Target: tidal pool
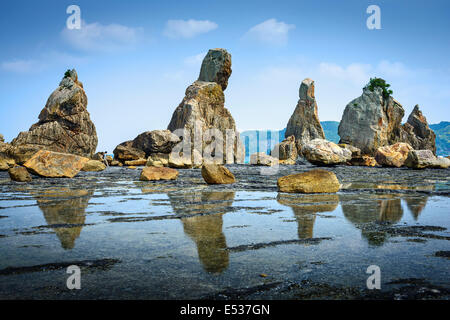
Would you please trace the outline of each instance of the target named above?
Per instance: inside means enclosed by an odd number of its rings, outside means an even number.
[[[277,193],[276,179],[283,175],[313,169],[310,165],[282,166],[275,175],[261,175],[260,168],[246,165],[229,165],[229,169],[235,174],[238,182],[232,185],[209,186],[204,183],[199,169],[181,170],[177,181],[159,182],[139,182],[139,170],[113,167],[99,173],[81,173],[73,179],[42,179],[37,177],[29,184],[11,182],[5,172],[0,173],[0,299],[339,299],[448,299],[450,295],[449,243],[450,237],[450,176],[447,170],[415,170],[340,166],[327,169],[335,172],[343,186],[339,193],[310,195]],[[66,285],[68,266],[73,264],[81,267],[81,290],[69,290]],[[379,266],[381,273],[381,290],[367,290],[367,268],[371,265]]]

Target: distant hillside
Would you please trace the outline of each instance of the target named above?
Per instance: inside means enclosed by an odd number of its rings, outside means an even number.
[[[438,124],[434,124],[430,125],[430,128],[435,132],[436,136],[436,140],[437,154],[439,155],[446,156],[450,155],[450,122],[444,121],[443,121]]]
[[[268,155],[275,145],[283,140],[286,129],[280,130],[255,130],[245,131],[240,134],[241,138],[244,141],[246,149],[246,159],[248,159],[250,153],[265,151]],[[443,121],[438,124],[433,124],[429,126],[436,134],[436,139],[437,155],[446,156],[450,155],[450,122]],[[327,140],[338,143],[340,138],[338,134],[339,121],[323,121],[321,123]],[[251,149],[250,146],[250,141],[252,141]],[[258,146],[262,146],[262,151]]]

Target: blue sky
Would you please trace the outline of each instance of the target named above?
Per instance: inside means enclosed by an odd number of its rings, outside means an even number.
[[[415,104],[419,104],[430,124],[450,119],[450,35],[450,2],[446,1],[357,0],[351,1],[179,1],[10,1],[3,3],[0,15],[0,131],[8,142],[36,122],[40,111],[68,68],[76,68],[88,96],[88,109],[97,128],[100,150],[112,151],[118,143],[131,139],[143,131],[167,128],[173,111],[182,100],[186,87],[198,77],[201,61],[209,48],[226,48],[232,55],[233,72],[226,92],[226,106],[231,112],[239,129],[280,129],[285,127],[297,103],[299,85],[304,78],[314,78],[320,120],[340,120],[346,104],[361,93],[361,89],[372,76],[384,77],[391,85],[395,97],[406,110],[405,121]],[[67,30],[66,21],[69,16],[65,9],[72,4],[79,5],[83,22],[81,30]],[[381,30],[370,30],[366,27],[367,7],[374,4],[381,8]]]

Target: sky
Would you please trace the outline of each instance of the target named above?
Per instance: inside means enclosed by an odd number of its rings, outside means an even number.
[[[118,143],[132,139],[144,131],[166,129],[173,112],[183,98],[186,88],[197,79],[203,57],[210,48],[226,48],[232,55],[232,73],[225,94],[225,104],[233,116],[238,130],[257,129],[283,129],[297,105],[300,82],[307,77],[315,80],[315,93],[321,121],[340,120],[346,105],[361,94],[370,77],[381,77],[391,84],[394,98],[406,109],[404,121],[417,103],[430,123],[450,120],[450,1],[379,0],[279,1],[214,1],[181,0],[149,1],[17,1],[3,2],[0,14],[0,131],[8,142],[39,120],[38,116],[49,96],[57,87],[66,70],[75,68],[88,96],[88,110],[96,127],[99,140],[98,151],[112,151]],[[81,29],[69,30],[66,22],[71,15],[65,11],[71,4],[80,7]],[[374,12],[366,12],[370,4],[380,7],[380,29],[369,29],[366,24]]]

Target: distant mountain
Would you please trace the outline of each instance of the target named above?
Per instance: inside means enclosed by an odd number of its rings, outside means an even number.
[[[286,129],[285,128],[281,130],[251,130],[242,132],[240,135],[245,144],[246,152],[246,161],[248,161],[249,153],[259,152],[263,151],[269,154],[275,145],[283,140]],[[446,156],[450,155],[450,122],[443,121],[438,124],[432,124],[428,126],[436,133],[436,139],[437,155]],[[322,121],[321,124],[325,134],[326,139],[333,142],[338,143],[340,138],[338,134],[339,121]],[[253,143],[250,145],[250,141]]]
[[[433,124],[428,126],[435,132],[436,136],[436,142],[437,154],[440,155],[445,156],[449,156],[450,154],[450,122],[444,121],[443,121],[438,124]]]

